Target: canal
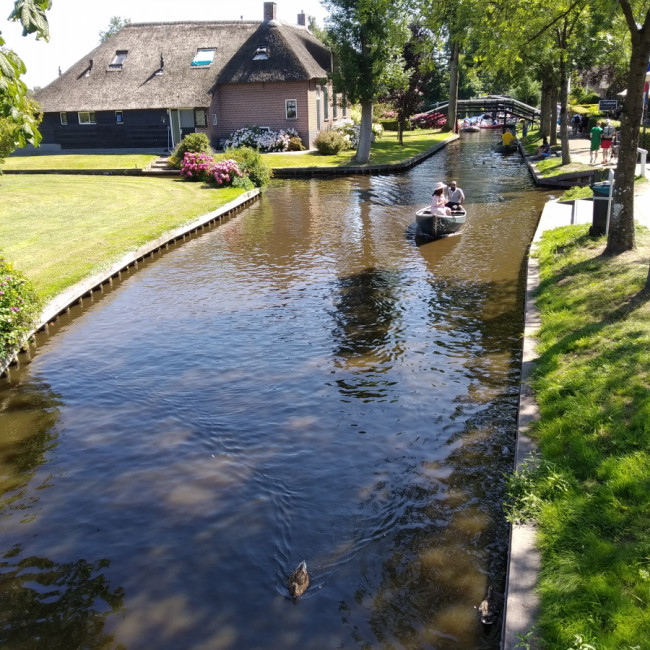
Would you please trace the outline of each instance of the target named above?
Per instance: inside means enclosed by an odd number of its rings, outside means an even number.
[[[226,223],[167,252],[58,324],[50,336],[41,335],[33,359],[0,383],[0,546],[1,640],[5,648],[248,649],[496,649],[501,627],[482,629],[475,609],[489,586],[504,591],[508,529],[501,510],[505,476],[513,462],[520,362],[525,256],[547,195],[535,189],[520,158],[495,152],[496,134],[469,134],[404,175],[275,181],[259,201]],[[462,234],[439,241],[423,241],[412,232],[415,211],[428,202],[437,180],[457,180],[467,197],[468,222]],[[304,597],[292,602],[287,592],[287,575],[304,559],[312,581]]]

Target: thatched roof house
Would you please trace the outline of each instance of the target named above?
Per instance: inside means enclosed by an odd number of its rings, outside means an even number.
[[[276,3],[264,2],[264,21],[183,22],[130,24],[109,38],[35,96],[45,114],[42,126],[43,142],[67,148],[150,147],[172,148],[185,134],[195,131],[207,132],[216,147],[221,139],[243,126],[261,126],[276,130],[294,127],[307,144],[337,116],[337,106],[326,79],[331,67],[331,52],[306,28],[304,14],[298,15],[298,25],[289,25],[276,20]]]

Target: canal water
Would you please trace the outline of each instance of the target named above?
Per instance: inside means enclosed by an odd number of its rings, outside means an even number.
[[[32,360],[0,383],[0,620],[0,641],[5,648],[248,649],[493,649],[499,646],[500,624],[484,630],[474,610],[490,585],[499,593],[504,588],[508,531],[501,509],[505,475],[513,464],[521,341],[525,255],[547,195],[535,190],[519,157],[495,153],[496,135],[469,134],[404,175],[274,181],[263,198],[226,223],[158,257],[42,336]],[[429,202],[434,182],[454,179],[466,191],[469,220],[462,234],[439,241],[422,240],[412,232],[415,211]],[[288,598],[287,575],[304,559],[310,574],[310,589],[296,602]]]

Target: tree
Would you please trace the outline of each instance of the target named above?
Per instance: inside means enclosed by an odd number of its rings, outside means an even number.
[[[406,0],[323,0],[329,12],[327,23],[328,39],[335,57],[335,69],[332,75],[335,90],[343,93],[348,101],[361,104],[361,120],[359,140],[355,162],[363,164],[369,161],[372,132],[372,104],[389,88],[406,87],[407,79],[401,54],[404,45],[408,38]]]
[[[113,16],[110,20],[107,30],[99,32],[100,42],[103,42],[113,35],[120,31],[124,27],[129,24],[130,24],[131,20],[122,18],[117,16]]]
[[[605,255],[616,255],[635,248],[634,219],[634,183],[640,126],[643,114],[643,95],[646,71],[650,54],[650,10],[644,2],[633,3],[627,0],[617,0],[626,23],[631,41],[631,51],[627,81],[627,92],[622,106],[619,156],[616,172],[616,178],[607,245],[605,251]],[[645,288],[650,292],[650,269]]]
[[[38,122],[34,115],[32,104],[28,101],[27,86],[20,78],[26,71],[25,65],[15,52],[7,48],[5,40],[0,35],[0,117],[13,124],[6,125],[5,131],[10,130],[17,146],[24,146],[29,143],[37,146],[41,139],[37,126]],[[51,0],[15,0],[14,8],[9,17],[9,21],[19,21],[23,27],[23,36],[34,33],[40,38],[49,41],[49,30],[45,12],[51,7]]]

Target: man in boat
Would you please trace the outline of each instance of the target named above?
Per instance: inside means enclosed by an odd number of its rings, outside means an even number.
[[[458,187],[456,181],[451,181],[448,190],[447,201],[446,206],[452,209],[452,211],[460,209],[461,206],[465,199],[464,193],[462,189]]]
[[[507,130],[505,130],[502,135],[502,144],[505,146],[509,146],[515,142],[516,138],[511,131]]]

